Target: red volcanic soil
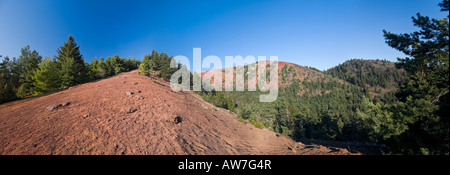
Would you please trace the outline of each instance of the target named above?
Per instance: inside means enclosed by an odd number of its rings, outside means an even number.
[[[201,97],[192,92],[175,92],[171,90],[168,82],[137,74],[137,70],[109,78],[77,86],[58,92],[43,96],[16,101],[0,105],[0,154],[17,154],[21,155],[36,154],[77,154],[111,155],[134,154],[174,154],[178,155],[189,154],[332,154],[352,154],[344,148],[338,148],[312,144],[303,144],[265,129],[259,129],[249,124],[238,122],[236,115],[224,109],[217,108],[201,99]]]

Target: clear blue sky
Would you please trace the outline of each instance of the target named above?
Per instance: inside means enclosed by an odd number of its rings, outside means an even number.
[[[149,1],[127,0],[121,1],[111,0],[0,0],[0,55],[12,57],[17,57],[20,53],[20,48],[29,45],[43,56],[53,57],[56,53],[56,49],[66,41],[69,34],[73,35],[80,46],[85,60],[90,61],[95,57],[105,57],[117,54],[121,56],[141,58],[153,49],[173,55],[184,55],[192,59],[192,47],[202,47],[202,57],[213,54],[223,58],[230,55],[278,56],[280,61],[287,61],[302,65],[316,67],[322,70],[330,68],[351,58],[384,59],[394,61],[403,55],[385,44],[382,29],[396,33],[412,32],[417,30],[412,24],[411,19],[417,12],[436,18],[443,18],[447,15],[439,11],[438,0],[354,0],[304,1],[300,0],[286,1],[281,0],[265,1],[247,1],[243,0],[229,1],[214,0],[210,1],[175,1],[167,0]]]

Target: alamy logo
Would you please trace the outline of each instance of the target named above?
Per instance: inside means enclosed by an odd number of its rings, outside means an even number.
[[[200,90],[211,91],[213,90],[218,91],[245,91],[245,77],[247,77],[247,91],[255,91],[258,89],[262,92],[270,92],[267,94],[260,94],[260,102],[272,102],[276,100],[278,96],[278,56],[270,56],[270,60],[268,61],[266,56],[258,56],[258,61],[256,62],[255,56],[248,56],[244,58],[241,56],[225,56],[225,68],[222,64],[222,60],[218,56],[212,55],[206,56],[202,62],[201,53],[201,48],[193,48],[193,65],[194,70],[210,69],[209,71],[201,72],[194,72],[192,87],[192,91],[202,91]],[[178,64],[176,60],[186,63],[183,67],[173,74],[170,81],[171,88],[175,91],[189,91],[191,83],[191,73],[186,70],[190,70],[190,60],[184,56],[180,55],[174,57],[170,64],[171,68],[176,68]]]

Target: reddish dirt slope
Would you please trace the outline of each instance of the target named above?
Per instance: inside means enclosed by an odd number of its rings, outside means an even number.
[[[235,115],[223,109],[214,107],[192,92],[173,92],[168,83],[160,80],[158,84],[152,78],[136,74],[137,70],[106,79],[77,86],[49,95],[22,100],[0,105],[0,154],[129,154],[278,154],[348,154],[348,150],[315,145],[304,145],[265,129],[258,129],[249,124],[238,122]],[[50,105],[63,105],[51,111],[47,109]],[[173,122],[176,116],[181,117],[181,123]]]

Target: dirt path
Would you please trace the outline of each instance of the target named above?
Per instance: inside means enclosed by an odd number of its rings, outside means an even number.
[[[115,155],[128,154],[228,154],[345,154],[349,152],[334,152],[327,148],[319,148],[296,144],[293,140],[276,134],[266,129],[258,129],[249,124],[238,122],[236,115],[220,108],[215,108],[192,92],[173,92],[170,88],[168,83],[160,80],[156,84],[155,79],[137,74],[136,70],[106,79],[77,86],[45,96],[0,105],[0,154],[111,154]],[[182,119],[180,123],[173,122],[176,115]],[[53,105],[54,109],[49,108]]]

